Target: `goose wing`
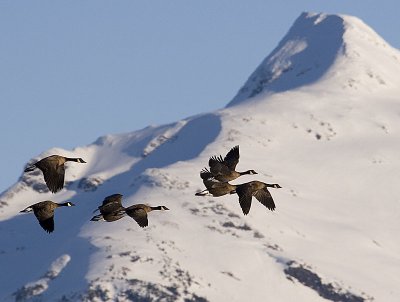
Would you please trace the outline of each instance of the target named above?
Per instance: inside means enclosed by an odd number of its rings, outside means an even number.
[[[50,233],[54,231],[54,208],[53,208],[48,204],[43,203],[39,205],[39,204],[35,207],[33,207],[34,211],[34,214],[38,220],[41,226],[46,232]]]
[[[254,193],[254,197],[261,203],[270,210],[273,211],[275,210],[275,204],[273,199],[270,193],[267,188],[268,187],[264,187],[263,189],[258,190]]]
[[[239,146],[237,145],[230,150],[225,157],[224,160],[225,165],[232,171],[234,171],[239,161]]]
[[[137,222],[139,226],[143,228],[144,227],[148,226],[148,220],[146,211],[144,209],[133,206],[126,208],[126,213]]]
[[[97,208],[99,209],[101,214],[106,215],[110,214],[119,210],[123,209],[122,204],[122,195],[120,194],[115,194],[108,196],[103,200],[102,205]]]
[[[55,193],[59,191],[63,188],[64,184],[65,169],[64,164],[60,164],[57,158],[48,157],[43,160],[39,161],[36,165],[43,173],[45,182],[47,186],[51,192]]]
[[[114,195],[107,196],[103,201],[102,205],[105,205],[111,203],[119,203],[121,206],[122,202],[122,195],[120,194],[112,194]]]
[[[213,176],[224,175],[229,174],[230,170],[228,166],[225,163],[221,156],[217,157],[218,156],[214,156],[209,159],[209,163],[210,171]]]
[[[54,231],[54,217],[50,217],[50,218],[42,220],[39,220],[39,223],[42,228],[47,232],[50,233]]]
[[[200,173],[200,177],[204,180],[205,180],[209,179],[213,177],[212,173],[206,168],[203,168]]]
[[[239,203],[241,207],[243,214],[246,215],[249,213],[251,207],[252,195],[250,188],[248,186],[240,185],[236,188],[236,193],[238,194],[239,198]]]

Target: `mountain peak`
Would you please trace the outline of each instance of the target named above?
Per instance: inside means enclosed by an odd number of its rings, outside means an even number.
[[[259,66],[253,73],[228,106],[238,104],[261,93],[277,93],[312,85],[323,80],[329,80],[329,89],[349,89],[356,90],[363,85],[369,90],[382,86],[395,86],[399,85],[396,74],[400,71],[400,53],[383,40],[378,34],[362,21],[355,17],[343,15],[334,15],[319,13],[308,13],[304,12],[298,17],[288,32],[272,52]]]

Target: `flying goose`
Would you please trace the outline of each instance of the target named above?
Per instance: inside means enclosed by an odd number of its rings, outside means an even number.
[[[108,196],[106,196],[101,205],[93,212],[100,211],[100,214],[92,217],[91,221],[98,221],[103,220],[109,222],[115,221],[120,219],[125,216],[125,213],[121,210],[125,210],[124,209],[122,205],[122,199],[123,195],[121,194],[115,194]]]
[[[275,210],[275,204],[273,199],[269,191],[268,192],[268,187],[277,188],[281,188],[280,184],[269,184],[258,181],[253,181],[241,184],[236,186],[236,192],[239,197],[239,202],[242,209],[244,215],[248,214],[250,210],[252,198],[253,196],[261,203],[270,210],[273,211]]]
[[[248,170],[243,172],[239,172],[235,171],[235,169],[239,161],[239,146],[237,145],[228,152],[223,159],[221,155],[217,156],[214,156],[209,159],[209,163],[210,171],[206,167],[200,172],[207,175],[207,179],[212,177],[219,181],[224,182],[228,182],[233,180],[237,178],[242,175],[250,174],[250,175],[258,173],[253,170]]]
[[[241,207],[243,214],[246,215],[249,213],[253,196],[271,211],[275,210],[275,204],[271,195],[269,191],[268,192],[268,187],[277,188],[281,188],[280,184],[269,184],[258,181],[253,181],[241,184],[235,185],[230,184],[227,182],[220,182],[216,181],[212,178],[207,179],[203,179],[203,183],[204,183],[207,189],[202,191],[195,194],[197,196],[202,196],[211,195],[215,197],[223,196],[223,195],[236,193],[239,197],[239,203]]]
[[[155,210],[170,210],[165,206],[157,206],[155,207],[143,204],[136,204],[131,206],[124,209],[125,213],[136,221],[141,228],[146,227],[148,226],[148,222],[147,213],[148,213]]]
[[[26,213],[33,212],[42,228],[47,232],[50,233],[54,231],[54,210],[59,207],[66,206],[76,206],[70,202],[60,203],[56,203],[47,199],[46,201],[39,202],[28,207],[19,212]]]
[[[51,155],[51,156],[44,158],[37,162],[25,168],[24,172],[29,172],[35,170],[36,168],[40,169],[43,173],[45,182],[47,186],[51,192],[55,193],[59,191],[63,188],[64,184],[65,169],[64,164],[68,161],[72,161],[80,163],[87,163],[81,158],[71,158],[65,157],[58,155]]]

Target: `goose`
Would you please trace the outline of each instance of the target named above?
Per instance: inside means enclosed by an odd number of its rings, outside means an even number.
[[[100,211],[100,214],[92,217],[91,221],[99,221],[103,220],[109,222],[115,221],[120,219],[125,216],[125,214],[122,210],[124,209],[122,205],[122,199],[123,195],[121,194],[114,194],[104,198],[102,205],[97,208],[94,212],[99,211]]]
[[[25,168],[24,172],[30,172],[36,169],[36,168],[40,169],[43,173],[45,182],[47,186],[52,193],[55,193],[61,190],[64,186],[65,167],[64,166],[65,162],[70,161],[81,163],[87,163],[81,158],[71,158],[65,157],[58,155],[52,155],[42,159],[35,163]]]
[[[253,170],[248,170],[243,172],[239,172],[235,171],[235,169],[239,161],[239,146],[237,145],[228,152],[223,159],[221,155],[217,156],[214,156],[209,159],[209,164],[210,170],[204,168],[200,173],[206,174],[208,179],[209,178],[213,177],[217,180],[223,182],[228,182],[233,180],[243,175],[250,174],[248,175],[259,174]]]
[[[197,196],[203,196],[210,195],[216,197],[222,196],[228,194],[234,194],[236,193],[239,197],[239,203],[241,207],[243,214],[246,215],[249,213],[253,196],[271,211],[275,211],[275,204],[271,195],[269,191],[268,192],[268,187],[277,188],[281,188],[280,184],[269,184],[258,181],[253,181],[241,184],[235,185],[230,184],[227,182],[220,182],[216,181],[212,178],[208,179],[202,179],[207,189],[202,191],[195,194]]]
[[[276,206],[272,197],[269,191],[268,192],[268,187],[277,188],[281,188],[280,184],[269,184],[258,181],[252,181],[242,184],[236,185],[236,192],[239,197],[239,203],[244,215],[248,214],[250,210],[252,198],[253,196],[261,203],[270,210],[274,211]]]
[[[170,209],[165,206],[155,206],[155,207],[143,204],[136,204],[131,206],[124,209],[124,212],[138,223],[139,226],[143,228],[148,226],[148,222],[147,213],[148,213],[155,210],[168,210]]]
[[[28,213],[33,212],[42,228],[47,232],[50,233],[54,231],[54,210],[59,207],[68,206],[74,206],[76,205],[70,202],[60,203],[56,203],[47,199],[46,201],[39,202],[28,207],[21,211],[21,213]]]

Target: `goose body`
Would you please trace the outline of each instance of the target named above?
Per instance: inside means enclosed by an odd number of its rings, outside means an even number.
[[[253,170],[248,170],[243,172],[239,172],[235,170],[237,165],[239,161],[239,146],[235,146],[228,152],[223,159],[221,155],[217,156],[214,156],[209,159],[209,170],[205,168],[200,172],[207,175],[207,179],[212,177],[217,180],[221,182],[228,182],[233,180],[243,175],[250,174],[250,175],[258,173]]]
[[[28,207],[19,212],[26,213],[33,212],[42,228],[47,232],[50,233],[54,231],[54,210],[59,207],[66,206],[74,206],[74,204],[70,202],[60,203],[56,203],[47,199],[46,201],[39,202]]]
[[[136,204],[131,206],[124,209],[125,213],[136,221],[140,227],[147,227],[148,225],[148,219],[147,214],[152,211],[157,210],[169,210],[167,207],[163,206],[157,206],[155,207],[143,204]]]
[[[81,163],[87,163],[81,158],[71,158],[65,157],[58,155],[51,155],[51,156],[44,158],[33,164],[27,167],[23,172],[29,172],[34,170],[37,168],[41,170],[44,176],[45,183],[51,192],[55,193],[61,190],[64,186],[65,168],[64,164],[68,161],[71,161]]]

